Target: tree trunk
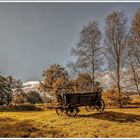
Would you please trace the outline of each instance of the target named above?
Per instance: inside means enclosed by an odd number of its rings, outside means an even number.
[[[120,81],[120,76],[118,75],[117,88],[118,88],[119,100],[119,107],[121,108],[122,107],[121,102],[121,94]]]
[[[95,81],[95,77],[94,64],[94,59],[92,62],[92,92],[94,92]]]
[[[135,84],[138,94],[139,96],[140,94],[140,92],[137,79],[136,74],[136,72],[132,62],[129,56],[129,59],[133,73],[134,80]]]
[[[119,107],[121,108],[122,107],[121,102],[121,93],[120,80],[120,60],[118,58],[117,71],[117,86],[119,97]]]

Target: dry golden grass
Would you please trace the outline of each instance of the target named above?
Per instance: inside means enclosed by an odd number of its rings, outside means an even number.
[[[76,138],[80,137],[87,138],[92,138],[101,137],[108,138],[119,137],[117,138],[124,137],[131,137],[136,138],[140,137],[140,108],[132,109],[106,109],[105,112],[101,113],[97,113],[96,111],[92,112],[86,112],[84,108],[83,108],[75,118],[70,118],[66,116],[61,117],[56,115],[55,110],[44,111],[22,112],[0,112],[0,137],[34,137],[38,138],[49,137],[64,137],[62,138],[71,137]]]
[[[131,101],[132,99],[131,103],[134,104],[140,104],[140,96],[138,95],[131,95]]]

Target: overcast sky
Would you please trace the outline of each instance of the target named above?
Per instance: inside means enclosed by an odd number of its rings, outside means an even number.
[[[100,24],[100,28],[103,29],[105,21],[106,16],[114,10],[125,10],[125,11],[130,23],[136,10],[140,7],[140,3],[77,3],[0,3],[0,72],[5,75],[11,75],[17,78],[23,79],[24,81],[33,80],[41,80],[42,76],[42,71],[52,64],[54,63],[58,63],[64,66],[68,61],[74,58],[70,55],[71,48],[75,46],[79,38],[79,33],[84,25],[86,25],[89,21],[93,20],[97,20]]]

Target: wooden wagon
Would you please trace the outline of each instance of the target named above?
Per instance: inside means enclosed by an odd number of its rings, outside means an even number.
[[[79,107],[84,106],[87,111],[93,111],[95,109],[100,112],[102,112],[104,110],[105,106],[105,104],[102,98],[101,99],[101,94],[100,92],[97,92],[93,93],[76,93],[72,94],[72,93],[67,94],[59,95],[58,100],[59,103],[57,107],[56,105],[56,113],[59,115],[61,115],[65,113],[66,114],[69,116],[76,116],[79,111]]]

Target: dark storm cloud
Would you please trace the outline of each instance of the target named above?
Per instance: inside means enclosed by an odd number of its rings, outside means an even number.
[[[70,51],[72,47],[74,47],[78,39],[80,30],[81,30],[83,25],[87,24],[90,20],[94,19],[99,21],[101,29],[103,30],[105,17],[114,10],[124,10],[129,18],[129,22],[131,21],[133,16],[136,9],[140,7],[140,3],[78,3],[0,3],[0,70],[2,74],[11,75],[15,77],[23,79],[24,81],[31,80],[40,80],[42,72],[45,68],[54,63],[58,63],[64,66],[67,62],[67,61],[73,59],[70,55]]]

